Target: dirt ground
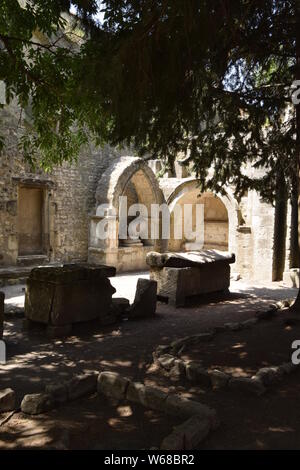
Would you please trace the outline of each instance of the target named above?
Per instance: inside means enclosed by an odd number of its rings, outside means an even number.
[[[296,289],[288,289],[276,283],[265,286],[253,286],[233,281],[230,295],[226,297],[212,296],[193,302],[185,308],[175,309],[159,301],[155,318],[136,321],[124,321],[118,325],[104,328],[95,323],[77,326],[66,340],[49,340],[41,329],[29,332],[22,329],[22,318],[11,313],[6,316],[4,339],[7,345],[8,363],[0,367],[0,388],[13,387],[16,391],[19,402],[25,394],[41,391],[45,383],[69,379],[74,373],[91,371],[114,370],[136,381],[141,381],[202,402],[216,409],[221,421],[219,429],[213,432],[202,445],[202,449],[300,449],[300,409],[299,404],[300,376],[298,372],[288,377],[281,383],[273,387],[262,397],[245,396],[230,390],[219,391],[205,390],[188,383],[170,381],[153,367],[152,354],[157,345],[165,344],[187,335],[191,335],[228,322],[245,320],[254,316],[257,311],[280,299],[293,298],[296,294]],[[154,432],[151,421],[139,420],[142,415],[137,412],[128,418],[128,426],[135,426],[136,431],[125,431],[127,424],[124,418],[120,433],[108,433],[108,428],[100,428],[105,421],[115,417],[116,411],[111,410],[105,419],[101,419],[101,410],[88,400],[88,405],[77,402],[70,406],[70,415],[59,418],[55,411],[50,413],[57,430],[62,429],[62,433],[55,438],[56,445],[78,448],[81,434],[91,441],[91,447],[118,448],[139,448],[157,446],[156,442],[147,442],[148,436],[156,433],[157,429],[164,428],[162,417],[157,416],[152,419],[159,419]],[[279,362],[284,362],[289,353],[291,339],[300,339],[300,331],[297,324],[291,330],[281,326],[282,335],[274,330],[273,322],[268,322],[264,331],[254,334],[249,329],[243,338],[243,332],[234,332],[215,349],[214,343],[207,343],[208,349],[201,352],[203,361],[211,361],[216,366],[228,361],[230,367],[249,368],[248,374],[265,363],[274,363],[276,355]],[[13,428],[20,430],[20,439],[22,439],[22,425],[30,433],[40,433],[34,424],[38,421],[43,430],[46,418],[42,416],[28,420],[29,430],[20,415],[16,414],[0,430],[11,434],[11,442],[18,441]],[[95,423],[87,433],[89,419],[85,418],[81,425],[76,421],[89,413],[96,414],[95,422],[101,421],[101,426]],[[76,432],[64,434],[65,425],[58,424],[60,419],[68,421],[79,429],[77,439]],[[15,291],[9,300],[11,306],[22,294],[22,286],[14,286]],[[256,338],[260,353],[254,354],[253,346]],[[103,430],[103,438],[94,437],[98,428]],[[9,444],[9,436],[5,436],[4,447]],[[145,426],[145,433],[141,434],[139,426]],[[15,426],[19,419],[21,427]]]
[[[292,352],[291,345],[294,340],[300,339],[300,320],[288,319],[288,314],[283,312],[276,319],[272,320],[259,322],[253,327],[239,331],[227,331],[219,333],[212,341],[203,343],[188,347],[180,357],[186,361],[191,360],[201,362],[206,369],[218,369],[235,376],[251,376],[255,374],[259,368],[270,366],[275,366],[290,361]]]
[[[149,449],[153,447],[159,448],[162,441],[172,430],[174,426],[180,424],[180,420],[135,404],[124,402],[112,403],[104,397],[94,396],[74,401],[42,415],[34,416],[27,416],[20,412],[15,414],[6,424],[0,427],[0,449],[29,449],[90,450],[112,450]]]

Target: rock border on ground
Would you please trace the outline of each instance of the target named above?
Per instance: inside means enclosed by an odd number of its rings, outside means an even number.
[[[222,389],[226,387],[259,396],[265,393],[268,387],[282,380],[285,376],[295,370],[298,367],[290,362],[283,363],[278,366],[273,366],[260,368],[253,377],[237,377],[233,375],[217,369],[212,370],[204,368],[200,362],[196,361],[184,361],[180,356],[189,346],[212,340],[216,334],[225,333],[228,331],[242,331],[240,330],[251,328],[260,321],[273,319],[277,315],[278,311],[287,309],[290,305],[290,301],[280,301],[275,304],[271,304],[268,310],[258,311],[256,316],[241,322],[227,322],[222,325],[210,330],[204,331],[196,335],[187,336],[173,341],[168,345],[158,345],[153,354],[154,363],[173,379],[184,378],[193,383],[199,384],[217,390]]]

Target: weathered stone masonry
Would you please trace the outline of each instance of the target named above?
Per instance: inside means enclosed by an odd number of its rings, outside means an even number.
[[[287,206],[285,246],[278,261],[274,257],[275,209],[270,205],[262,202],[256,192],[249,190],[239,202],[233,197],[233,188],[228,187],[224,196],[206,193],[199,198],[197,183],[191,171],[176,162],[174,175],[158,176],[162,163],[155,159],[147,163],[136,157],[128,156],[128,151],[120,152],[106,146],[102,150],[87,146],[81,151],[78,162],[71,164],[66,163],[46,174],[39,170],[33,172],[23,160],[17,146],[19,112],[17,106],[10,106],[1,111],[1,127],[6,139],[5,151],[0,158],[0,267],[41,263],[50,261],[65,262],[89,261],[98,264],[104,263],[116,266],[118,271],[141,270],[147,268],[146,255],[150,250],[161,251],[184,251],[198,248],[191,240],[164,240],[141,239],[134,242],[127,240],[99,240],[96,235],[96,227],[101,218],[97,212],[98,205],[104,203],[118,207],[120,196],[127,195],[131,202],[145,204],[149,212],[151,203],[167,203],[170,211],[179,203],[205,204],[205,247],[228,250],[236,254],[236,262],[232,270],[246,279],[268,281],[289,278],[289,270],[294,267],[291,260],[290,239],[291,233],[290,220],[291,208]]]

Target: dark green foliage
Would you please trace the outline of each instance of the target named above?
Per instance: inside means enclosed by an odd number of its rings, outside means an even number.
[[[133,144],[141,155],[149,154],[156,158],[164,158],[171,167],[179,151],[188,155],[187,161],[191,161],[202,186],[221,191],[225,183],[234,183],[239,196],[249,187],[258,189],[266,199],[273,200],[276,189],[276,176],[283,172],[289,187],[295,184],[296,174],[295,118],[290,96],[290,87],[295,77],[297,13],[297,0],[163,0],[107,0],[100,6],[98,1],[81,0],[75,1],[86,37],[76,48],[58,43],[52,46],[65,24],[59,14],[69,9],[69,1],[31,1],[32,7],[20,8],[16,0],[1,0],[0,5],[0,37],[4,45],[0,55],[0,78],[6,81],[8,98],[16,95],[24,109],[30,104],[31,117],[21,142],[27,158],[39,160],[46,166],[75,158],[81,144],[87,141],[86,130],[100,144],[108,142],[114,145]],[[31,32],[37,29],[50,37],[47,47],[30,44]],[[243,169],[246,164],[264,170],[260,179],[245,177]],[[104,12],[104,21],[100,25],[93,15],[98,9]],[[207,179],[207,171],[213,165],[215,172]]]

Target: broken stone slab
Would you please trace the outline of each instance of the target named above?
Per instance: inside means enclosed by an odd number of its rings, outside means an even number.
[[[232,389],[252,394],[259,396],[265,393],[266,389],[264,385],[260,379],[254,376],[255,377],[249,378],[245,377],[231,378],[229,381],[228,386]]]
[[[4,318],[4,306],[5,294],[2,292],[0,292],[0,340],[3,336],[3,332]]]
[[[165,405],[165,413],[169,414],[183,418],[188,418],[192,416],[196,415],[204,419],[208,419],[213,427],[216,427],[218,423],[216,412],[212,409],[205,405],[198,402],[194,401],[181,397],[177,395],[169,395],[166,400]]]
[[[103,266],[98,267],[75,265],[66,265],[61,267],[41,267],[33,269],[30,274],[27,284],[25,298],[25,314],[27,318],[33,321],[56,326],[68,325],[73,323],[87,321],[99,318],[108,314],[110,310],[112,296],[115,291],[110,282],[107,276],[110,272],[112,268]],[[111,272],[115,272],[114,267]]]
[[[34,415],[43,413],[50,410],[53,407],[54,403],[51,395],[44,393],[37,393],[35,394],[31,394],[25,395],[21,403],[21,411],[26,414]]]
[[[231,377],[231,376],[219,370],[215,369],[208,372],[211,382],[212,388],[215,390],[221,389],[226,387]]]
[[[70,400],[74,400],[80,398],[84,396],[94,394],[97,390],[97,385],[98,373],[90,373],[86,374],[83,374],[75,376],[71,380],[67,382],[68,397]]]
[[[165,404],[168,394],[161,390],[157,388],[139,383],[135,382],[130,382],[128,386],[126,394],[126,398],[130,401],[141,404],[146,407],[156,410],[160,411],[164,411],[165,407]]]
[[[210,377],[207,371],[203,366],[201,363],[194,361],[191,362],[186,364],[185,370],[187,379],[192,382],[203,386],[208,387],[212,384],[211,383]]]
[[[181,268],[192,267],[197,267],[202,266],[208,264],[218,264],[222,263],[231,264],[235,262],[235,255],[227,252],[216,250],[211,249],[211,250],[194,251],[183,253],[167,253],[149,252],[146,257],[147,264],[151,267],[156,267],[160,268],[165,267]]]
[[[15,410],[16,402],[16,396],[14,391],[10,388],[5,388],[7,389],[0,390],[0,412],[4,412],[11,411]]]
[[[53,383],[51,384],[46,385],[45,390],[46,395],[50,395],[55,403],[60,404],[64,403],[68,401],[68,389],[67,384],[64,383],[60,384]]]
[[[134,302],[132,306],[128,310],[128,319],[137,318],[150,317],[154,315],[156,311],[157,295],[157,281],[139,278],[137,284],[136,292]]]
[[[208,419],[202,419],[198,416],[193,416],[180,425],[175,427],[173,432],[168,436],[164,439],[161,445],[161,449],[168,450],[192,450],[196,448],[207,436],[211,428],[210,423]]]
[[[97,382],[97,389],[98,393],[110,397],[118,399],[124,399],[126,396],[126,392],[130,382],[130,380],[124,377],[117,373],[108,371],[104,371],[99,374]]]

